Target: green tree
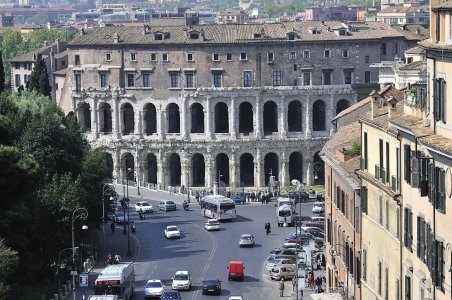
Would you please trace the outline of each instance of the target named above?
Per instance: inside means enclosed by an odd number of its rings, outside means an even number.
[[[36,91],[44,96],[51,97],[51,89],[46,65],[41,53],[37,54],[36,62],[31,74],[29,81],[29,87],[28,87],[30,91]]]
[[[9,285],[4,282],[16,269],[19,261],[19,257],[18,252],[11,249],[11,248],[7,247],[4,239],[0,239],[0,270],[2,270],[0,273],[0,299],[8,299],[9,293],[11,289],[10,289]]]
[[[2,53],[0,50],[0,93],[4,92],[5,90],[5,72],[3,62]]]

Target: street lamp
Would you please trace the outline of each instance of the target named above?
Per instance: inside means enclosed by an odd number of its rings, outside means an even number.
[[[75,268],[75,257],[76,253],[75,242],[75,227],[74,223],[77,218],[86,219],[88,216],[88,212],[86,209],[82,208],[78,208],[73,211],[72,216],[72,263]],[[76,300],[75,285],[75,276],[77,275],[77,271],[73,269],[71,276],[72,274],[73,280],[73,299]],[[84,225],[81,228],[85,230],[88,229],[88,226]]]
[[[106,265],[106,247],[105,228],[105,198],[104,200],[105,194],[105,190],[106,186],[108,188],[107,191],[115,191],[115,187],[113,184],[107,183],[103,185],[102,202],[102,223],[103,243],[103,254],[104,268]],[[115,199],[112,196],[109,198],[111,202],[112,201]]]
[[[318,180],[319,179],[318,172],[320,171],[324,168],[324,164],[322,160],[322,162],[318,161],[313,164],[314,176],[314,180]]]
[[[73,250],[73,248],[65,248],[59,252],[57,262],[57,267],[56,274],[55,274],[58,278],[58,292],[60,291],[61,287],[61,275],[59,271],[60,269],[61,261],[61,257],[62,253],[68,250]],[[76,247],[76,251],[78,248],[79,247]]]
[[[127,196],[125,200],[127,204],[127,235],[128,245],[127,256],[131,256],[130,237],[130,210],[129,205],[130,203],[128,191],[128,182],[129,174],[132,170],[130,167],[127,172]],[[125,222],[124,225],[124,229],[126,225],[126,223]],[[125,212],[124,214],[124,220],[125,218]],[[125,209],[126,205],[125,207],[124,205],[124,211]]]
[[[342,254],[336,250],[333,248],[338,246],[341,247],[346,251],[347,251],[347,249],[344,245],[340,244],[333,244],[329,250],[329,252],[330,256],[334,257],[339,256]],[[345,263],[346,269],[346,299],[348,299],[348,292],[349,294],[348,287],[348,279],[349,267],[349,263],[347,262]]]
[[[299,203],[296,202],[298,202],[295,197],[295,203],[299,205],[299,217],[297,222],[293,222],[295,223],[295,229],[297,245],[296,250],[297,256],[297,260],[300,252],[298,245],[298,236],[297,223],[299,223],[300,231],[300,248],[302,244],[301,241],[301,197]],[[292,185],[296,186],[299,191],[300,192],[304,190],[305,183],[300,183],[300,181],[298,180],[294,179],[290,181]],[[298,263],[297,264],[297,272],[296,276],[297,280],[297,287],[299,283],[299,278]],[[298,289],[296,292],[296,299],[298,300]],[[301,252],[306,254],[306,253],[303,249]],[[306,258],[305,261],[306,263]]]

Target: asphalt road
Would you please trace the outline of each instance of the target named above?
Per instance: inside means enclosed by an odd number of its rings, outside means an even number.
[[[135,262],[135,271],[136,279],[134,299],[144,299],[144,285],[148,279],[161,279],[171,290],[171,279],[177,270],[186,270],[191,272],[192,278],[192,290],[181,292],[183,299],[226,299],[231,295],[243,295],[245,299],[274,299],[278,297],[277,283],[271,280],[264,267],[266,259],[270,250],[281,245],[286,234],[292,232],[294,228],[278,227],[276,221],[276,211],[274,203],[264,204],[254,203],[236,206],[238,218],[234,221],[221,223],[222,230],[214,232],[207,232],[204,228],[205,219],[201,214],[200,206],[192,199],[190,206],[190,211],[183,211],[181,203],[187,196],[174,195],[141,189],[141,195],[137,196],[136,189],[129,187],[129,197],[131,201],[131,219],[135,221],[137,230],[134,238],[138,244],[138,251]],[[227,280],[227,265],[230,260],[243,260],[245,267],[245,278],[243,282]],[[207,277],[219,278],[222,282],[222,296],[205,296],[201,294],[202,286],[201,281]],[[146,220],[139,220],[138,216],[134,209],[134,202],[144,199],[150,201],[154,207],[154,213],[146,215]],[[239,238],[242,233],[251,233],[255,236],[256,244],[255,248],[239,248],[238,243]],[[167,225],[177,225],[181,230],[181,239],[167,240],[164,236],[164,230]],[[173,199],[177,204],[177,210],[165,212],[158,211],[157,204],[160,199]],[[304,203],[302,207],[302,215],[312,215],[311,211],[312,203]],[[272,233],[267,236],[264,227],[265,221],[270,221],[272,226]],[[289,280],[285,286],[292,288]],[[122,186],[118,186],[117,190],[121,191]]]

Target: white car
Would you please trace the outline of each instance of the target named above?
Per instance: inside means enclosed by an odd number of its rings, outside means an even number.
[[[141,211],[145,213],[149,212],[152,213],[153,211],[153,207],[150,202],[146,201],[140,201],[135,204],[135,208],[136,212],[140,212]]]
[[[241,296],[231,296],[227,299],[230,300],[243,300],[243,297]]]
[[[190,290],[191,288],[191,276],[189,272],[187,271],[177,271],[174,276],[173,279],[172,285],[172,289],[177,290]]]
[[[145,292],[144,290],[145,295],[145,299],[156,297],[160,297],[162,295],[165,286],[162,284],[161,280],[148,280],[145,286],[144,285]]]
[[[312,207],[312,212],[315,213],[324,213],[325,211],[324,204],[322,203],[318,204],[314,204],[313,209]]]
[[[220,230],[220,224],[218,220],[216,219],[209,219],[205,224],[205,226],[204,226],[207,231],[214,230]]]
[[[172,226],[167,226],[165,230],[164,229],[165,236],[167,239],[174,238],[180,238],[180,231],[177,226],[171,225]]]

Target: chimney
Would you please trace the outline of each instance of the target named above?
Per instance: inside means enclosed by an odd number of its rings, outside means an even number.
[[[393,118],[395,116],[397,105],[397,100],[392,97],[391,95],[391,97],[387,99],[388,107],[388,118]]]
[[[420,35],[420,29],[418,26],[415,31],[416,35]]]
[[[114,43],[117,44],[119,43],[119,37],[118,33],[114,33],[113,38]]]
[[[369,94],[372,98],[371,103],[371,107],[372,119],[376,118],[378,115],[379,103],[379,99],[378,101],[379,96],[377,92],[374,90]]]

